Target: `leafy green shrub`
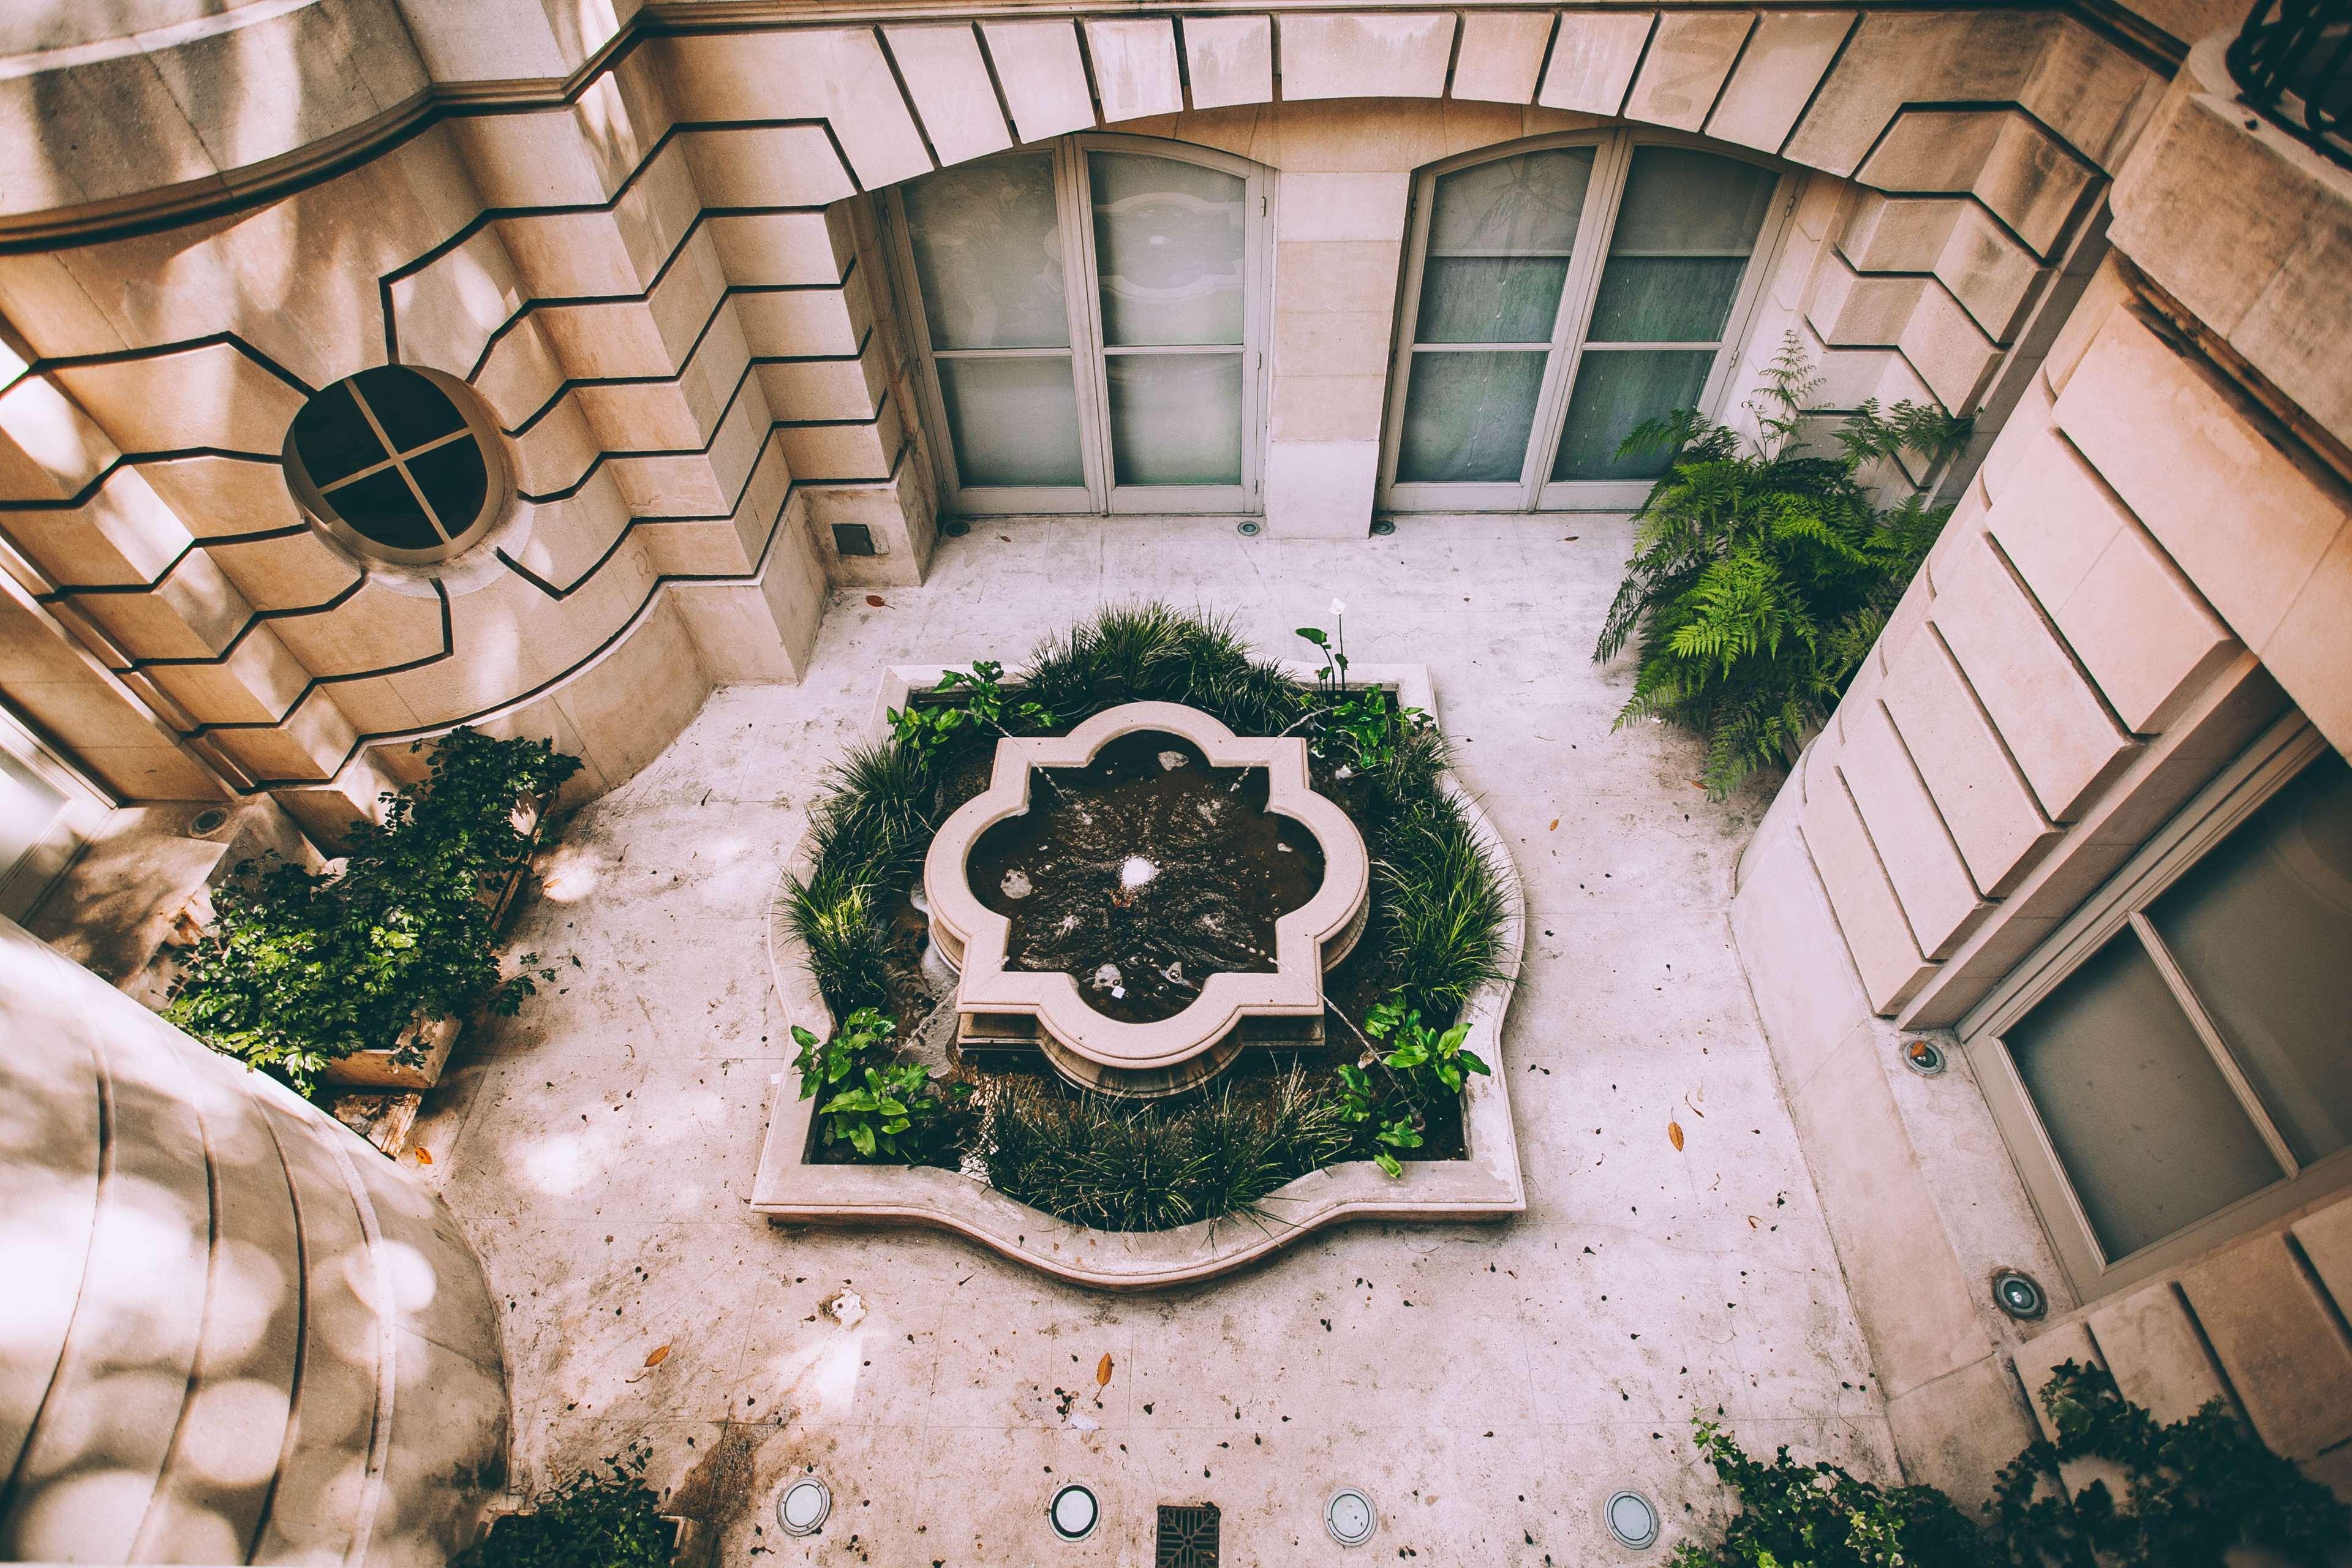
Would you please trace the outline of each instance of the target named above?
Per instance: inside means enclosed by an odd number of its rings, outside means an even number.
[[[1751,445],[1690,409],[1643,424],[1625,441],[1623,454],[1675,450],[1674,463],[1636,514],[1635,550],[1595,647],[1595,661],[1610,660],[1632,639],[1638,654],[1634,689],[1616,720],[1619,727],[1645,717],[1671,718],[1707,737],[1705,784],[1720,799],[1757,768],[1783,764],[1809,731],[1825,721],[1942,528],[1950,509],[1927,507],[1915,496],[1888,510],[1875,507],[1856,476],[1867,463],[1908,450],[1937,462],[1956,454],[1968,439],[1971,423],[1905,401],[1885,410],[1867,401],[1840,428],[1836,456],[1809,456],[1794,441],[1820,383],[1791,331],[1754,403],[1762,437]]]
[[[316,873],[272,858],[242,864],[215,899],[215,920],[190,955],[185,979],[165,1015],[192,1036],[310,1094],[327,1063],[365,1049],[391,1049],[413,1061],[422,1048],[397,1040],[409,1025],[466,1015],[478,1008],[510,1016],[551,973],[527,954],[516,974],[501,975],[495,916],[488,897],[529,851],[530,840],[510,820],[520,797],[558,788],[581,764],[541,741],[498,741],[464,728],[445,738],[434,754],[430,779],[385,796],[383,822],[355,825],[341,868]]]
[[[2060,1435],[2057,1443],[2033,1441],[2000,1475],[1988,1529],[1982,1529],[1939,1490],[1930,1487],[1880,1488],[1830,1464],[1796,1465],[1783,1447],[1769,1465],[1754,1460],[1716,1421],[1695,1420],[1696,1446],[1743,1505],[1717,1542],[1680,1543],[1672,1568],[1977,1568],[1995,1563],[2030,1568],[2220,1568],[2230,1548],[2243,1543],[2264,1547],[2301,1568],[2322,1568],[2352,1531],[2352,1510],[2267,1447],[2216,1399],[2189,1418],[2165,1426],[2122,1397],[2106,1371],[2069,1362],[2055,1370],[2040,1396]],[[2071,1490],[2059,1467],[2094,1460],[2126,1483],[2120,1500],[2103,1478]]]
[[[604,1474],[584,1470],[534,1500],[529,1511],[499,1519],[485,1540],[454,1558],[454,1568],[667,1568],[674,1559],[671,1527],[660,1518],[660,1500],[643,1480],[650,1448],[641,1444],[604,1461]]]
[[[2269,1549],[2290,1563],[2316,1568],[2352,1536],[2352,1510],[2267,1447],[2217,1399],[2180,1421],[2161,1425],[2145,1409],[2124,1399],[2106,1370],[2069,1362],[2058,1368],[2039,1396],[2059,1435],[2056,1443],[2035,1441],[2002,1473],[1994,1504],[1995,1523],[2013,1568],[2121,1568],[2133,1564],[2221,1564],[2227,1550],[2242,1542]],[[2099,1460],[2126,1482],[2126,1497],[2116,1498],[2104,1478],[2071,1489],[2059,1467]]]
[[[1187,1104],[1124,1107],[1097,1095],[1066,1094],[1045,1086],[1006,1085],[989,1096],[976,1145],[993,1187],[1054,1216],[1108,1231],[1153,1231],[1255,1211],[1261,1200],[1282,1184],[1345,1154],[1354,1141],[1334,1099],[1293,1070],[1264,1099],[1237,1096],[1229,1085]]]
[[[895,1024],[869,1006],[855,1013],[824,1043],[803,1026],[793,1026],[802,1100],[822,1097],[814,1116],[821,1147],[848,1146],[861,1158],[926,1163],[953,1153],[963,1119],[956,1114],[970,1085],[937,1083],[922,1066],[894,1061]]]

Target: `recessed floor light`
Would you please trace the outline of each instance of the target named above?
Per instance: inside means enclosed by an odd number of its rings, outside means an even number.
[[[829,1514],[832,1500],[829,1489],[820,1479],[809,1475],[794,1481],[780,1495],[776,1509],[777,1522],[786,1534],[797,1537],[812,1536],[821,1529]]]
[[[1996,1302],[2005,1313],[2016,1320],[2031,1321],[2041,1319],[2047,1310],[2047,1298],[2042,1287],[2031,1277],[2016,1270],[2003,1270],[1995,1276],[1992,1288]]]
[[[1099,1521],[1099,1503],[1095,1494],[1084,1485],[1069,1484],[1059,1489],[1052,1497],[1048,1509],[1049,1523],[1056,1535],[1066,1542],[1080,1542],[1092,1534]]]
[[[1368,1495],[1355,1488],[1343,1488],[1334,1493],[1328,1502],[1325,1512],[1327,1531],[1334,1541],[1344,1547],[1360,1546],[1368,1542],[1376,1532],[1378,1526],[1377,1511]]]
[[[1255,520],[1243,520],[1236,524],[1236,531],[1244,537],[1255,537],[1260,533],[1262,525]]]
[[[961,520],[951,520],[941,524],[941,531],[949,538],[962,538],[970,532],[970,524]]]
[[[1905,1045],[1902,1052],[1905,1063],[1913,1072],[1924,1077],[1940,1076],[1947,1068],[1947,1058],[1943,1049],[1933,1042],[1924,1039],[1915,1039]]]
[[[1659,1518],[1654,1507],[1646,1497],[1636,1491],[1627,1489],[1615,1492],[1605,1504],[1604,1518],[1609,1533],[1620,1545],[1637,1550],[1645,1549],[1656,1543],[1660,1531]]]
[[[1370,530],[1373,535],[1382,537],[1393,535],[1396,531],[1396,525],[1392,520],[1383,518],[1373,521]]]

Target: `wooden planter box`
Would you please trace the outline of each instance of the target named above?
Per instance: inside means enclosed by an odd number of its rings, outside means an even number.
[[[328,1063],[320,1075],[322,1082],[347,1089],[395,1091],[427,1089],[437,1083],[463,1026],[462,1019],[450,1017],[422,1025],[412,1024],[400,1037],[403,1046],[421,1041],[423,1058],[405,1066],[395,1060],[395,1050],[366,1050]],[[541,842],[552,802],[551,793],[527,800],[517,806],[513,822],[527,842],[507,876],[483,889],[480,898],[492,910],[494,929],[502,929],[530,869],[531,858]]]

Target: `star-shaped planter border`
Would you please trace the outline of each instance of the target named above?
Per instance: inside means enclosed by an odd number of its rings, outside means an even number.
[[[924,883],[934,935],[961,972],[956,1001],[961,1013],[1031,1015],[1053,1042],[1097,1067],[1125,1071],[1166,1069],[1211,1049],[1247,1016],[1319,1016],[1326,944],[1349,931],[1369,899],[1370,858],[1363,839],[1343,810],[1310,787],[1307,743],[1297,737],[1242,738],[1205,711],[1172,702],[1138,702],[1109,709],[1058,738],[1008,738],[998,742],[989,788],[953,813],[937,834],[925,858]],[[1124,1023],[1092,1009],[1069,973],[1013,971],[1004,966],[1011,921],[983,906],[969,888],[966,868],[972,846],[990,826],[1026,810],[1035,769],[1084,769],[1108,742],[1144,730],[1177,734],[1200,748],[1211,766],[1265,768],[1269,777],[1267,809],[1300,822],[1317,838],[1325,858],[1325,881],[1307,904],[1276,921],[1276,968],[1268,973],[1220,972],[1210,976],[1198,997],[1173,1017],[1149,1023]]]

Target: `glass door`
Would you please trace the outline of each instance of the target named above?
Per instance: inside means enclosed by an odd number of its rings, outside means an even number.
[[[1643,421],[1685,406],[1715,409],[1765,268],[1788,206],[1777,171],[1748,159],[1626,132],[1563,138],[1535,149],[1438,165],[1417,182],[1406,295],[1411,302],[1393,377],[1381,506],[1399,510],[1613,509],[1639,504],[1667,458],[1617,458],[1623,438]]]
[[[1258,510],[1265,194],[1257,166],[1223,154],[1137,138],[1088,136],[940,172],[896,192],[904,271],[919,300],[926,396],[938,432],[945,510],[960,512],[1092,511],[1254,511]]]

